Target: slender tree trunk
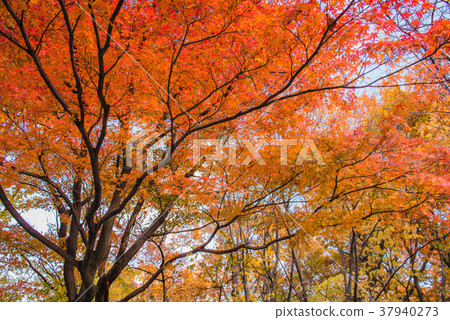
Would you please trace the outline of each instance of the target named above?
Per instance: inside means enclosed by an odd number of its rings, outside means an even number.
[[[446,283],[445,266],[443,256],[441,251],[439,251],[440,263],[441,278],[440,285],[441,285],[440,296],[442,302],[446,302],[447,301],[446,294]]]
[[[298,260],[297,254],[294,249],[291,249],[292,258],[295,264],[295,266],[297,273],[302,290],[302,301],[304,302],[308,302],[308,298],[307,294],[306,285],[305,285],[302,273]]]

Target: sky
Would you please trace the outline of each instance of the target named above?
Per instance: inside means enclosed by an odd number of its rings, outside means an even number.
[[[32,209],[27,212],[22,214],[22,217],[39,232],[44,233],[48,231],[49,229],[48,225],[49,223],[53,224],[55,223],[54,219],[54,215],[52,212],[41,209]]]

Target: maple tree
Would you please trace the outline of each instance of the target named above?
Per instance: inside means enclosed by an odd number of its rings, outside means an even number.
[[[411,0],[260,1],[240,0],[216,1],[125,1],[3,0],[0,9],[0,102],[0,200],[5,208],[0,217],[1,264],[7,266],[0,279],[3,300],[35,299],[40,300],[99,301],[119,300],[207,301],[372,301],[449,300],[450,249],[448,237],[448,87],[450,26],[448,5],[445,1]],[[127,145],[141,132],[158,133],[146,148],[166,140],[165,156],[155,152],[156,161],[141,170],[127,161]],[[192,144],[200,139],[236,140],[236,161],[208,161],[204,156],[198,164],[192,161]],[[324,160],[325,166],[309,161],[294,166],[303,144],[289,145],[284,163],[280,163],[280,147],[256,142],[265,139],[313,139]],[[47,231],[39,231],[24,218],[30,209],[39,209],[55,216]],[[243,164],[252,152],[260,155],[265,165],[254,160]],[[370,87],[376,94],[360,93]],[[206,145],[202,153],[215,152]]]

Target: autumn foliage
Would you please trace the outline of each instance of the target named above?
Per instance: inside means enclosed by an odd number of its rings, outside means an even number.
[[[0,216],[0,300],[95,301],[446,301],[450,299],[449,179],[450,9],[448,2],[439,0],[225,1],[38,0],[2,1],[0,8],[0,195],[2,206]],[[126,160],[130,141],[142,133],[158,133],[145,149],[164,141],[143,171]],[[193,144],[202,139],[215,139],[228,148],[233,140],[236,158],[229,162],[230,153],[223,152],[221,160],[210,160],[204,155],[221,151],[211,144],[203,146],[201,162],[193,162]],[[305,140],[314,141],[326,165],[319,165],[313,158],[295,165]],[[260,142],[274,139],[299,142],[286,145],[286,161],[280,159],[280,146]],[[29,211],[37,211],[49,227],[40,229],[29,220]],[[264,163],[255,160],[255,149]]]

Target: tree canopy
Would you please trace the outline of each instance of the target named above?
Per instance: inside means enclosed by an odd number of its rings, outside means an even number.
[[[446,301],[450,299],[449,181],[450,7],[447,0],[313,0],[291,1],[225,0],[214,1],[168,0],[143,1],[119,0],[98,1],[92,0],[3,0],[0,9],[0,187],[1,300],[96,301]],[[38,209],[49,228],[41,230],[28,221],[27,212]],[[139,168],[139,148],[149,160]],[[200,156],[194,161],[193,151],[200,141]]]

